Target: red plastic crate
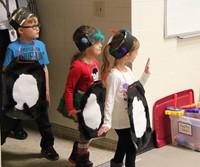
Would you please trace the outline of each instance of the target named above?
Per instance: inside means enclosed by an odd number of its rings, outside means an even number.
[[[174,95],[177,94],[177,107],[180,106],[187,105],[193,103],[194,103],[194,93],[192,89],[188,89],[174,94],[172,94],[161,99],[160,99],[154,103],[153,110],[153,127],[155,131],[156,137],[156,143],[157,147],[161,147],[172,143],[171,134],[171,129],[170,120],[168,115],[165,115],[165,111],[167,107],[175,105],[174,104]]]

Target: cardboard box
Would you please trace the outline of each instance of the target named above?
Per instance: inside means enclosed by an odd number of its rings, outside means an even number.
[[[171,129],[171,131],[172,143],[175,144],[181,145],[192,149],[198,151],[200,151],[200,119],[184,116],[176,116],[170,115]]]

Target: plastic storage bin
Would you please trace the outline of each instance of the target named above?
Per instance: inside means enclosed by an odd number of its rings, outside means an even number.
[[[172,143],[175,144],[181,145],[192,149],[198,151],[200,151],[200,119],[184,116],[176,116],[170,115],[171,129]]]

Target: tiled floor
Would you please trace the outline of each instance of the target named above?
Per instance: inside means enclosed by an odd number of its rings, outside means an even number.
[[[8,138],[6,143],[1,147],[2,163],[2,167],[57,167],[55,166],[64,167],[68,167],[73,166],[66,160],[70,154],[72,147],[72,141],[57,137],[55,137],[55,148],[60,155],[60,159],[57,161],[50,161],[42,157],[40,153],[40,149],[39,145],[40,141],[40,135],[35,130],[26,129],[29,135],[27,139],[22,141],[11,138]],[[200,153],[186,148],[170,145],[158,149],[154,149],[144,153],[137,156],[136,167],[159,167],[161,166],[166,167],[197,167],[199,163],[200,157]],[[94,162],[94,167],[109,167],[109,163],[108,161],[112,158],[114,153],[111,151],[91,147],[90,150],[91,156],[90,160]]]
[[[37,131],[26,129],[26,132],[27,130],[29,137],[25,140],[18,140],[11,138],[7,138],[7,139],[6,143],[2,146],[1,145],[2,163],[2,167],[57,167],[55,166],[64,167],[68,167],[72,166],[67,160],[69,155],[70,155],[72,148],[73,142],[62,138],[55,137],[55,144],[54,146],[56,150],[59,154],[61,158],[57,161],[50,161],[42,157],[40,153],[40,136]],[[113,154],[113,152],[111,151],[103,150],[92,147],[90,149],[91,154],[90,158],[92,162],[93,161],[95,166],[97,166],[107,161],[109,161]]]

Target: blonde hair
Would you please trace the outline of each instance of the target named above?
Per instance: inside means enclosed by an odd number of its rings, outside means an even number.
[[[113,48],[118,48],[120,45],[122,41],[123,39],[124,41],[124,34],[122,33],[116,33],[113,37],[110,43],[108,43],[105,47],[103,51],[102,59],[103,63],[101,67],[101,71],[100,74],[103,85],[106,87],[106,81],[108,74],[113,67],[116,60],[114,57],[114,60],[110,58],[113,56],[110,56],[109,50],[113,50]],[[133,36],[133,45],[129,52],[127,53],[130,53],[134,51],[139,48],[140,44],[137,38]]]
[[[38,23],[38,17],[35,15],[33,15],[29,17],[25,22],[32,23]]]

